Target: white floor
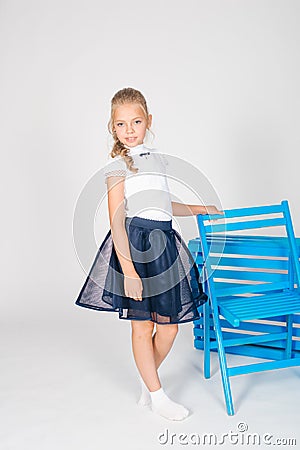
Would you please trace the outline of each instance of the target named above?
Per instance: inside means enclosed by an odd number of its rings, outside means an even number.
[[[275,438],[295,438],[298,446],[284,446],[284,448],[300,448],[299,414],[300,394],[300,368],[292,368],[231,378],[236,414],[230,417],[226,412],[216,354],[212,356],[213,377],[209,380],[203,380],[203,353],[193,347],[192,323],[182,324],[172,350],[160,369],[162,384],[169,396],[174,400],[182,403],[193,412],[184,422],[172,422],[154,415],[150,410],[139,408],[136,404],[139,393],[139,385],[131,349],[130,332],[130,322],[119,320],[117,314],[92,311],[74,306],[69,316],[60,316],[59,320],[47,319],[32,322],[28,319],[2,322],[1,327],[2,358],[1,379],[1,435],[0,450],[93,450],[117,448],[143,450],[159,448],[179,448],[200,447],[198,439],[203,441],[205,433],[213,433],[221,448],[267,448],[274,447]],[[245,445],[242,440],[252,433],[258,433],[262,441],[265,433],[272,435],[267,443]],[[238,433],[232,435],[232,443],[225,437],[225,444],[221,444],[223,433]],[[230,356],[232,364],[245,358],[237,356]],[[215,446],[206,444],[207,448]]]

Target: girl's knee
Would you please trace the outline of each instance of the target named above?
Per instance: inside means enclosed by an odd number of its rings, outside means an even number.
[[[158,333],[164,336],[164,338],[174,339],[176,336],[178,332],[178,324],[169,324],[167,325],[158,325],[157,328],[157,333]]]
[[[147,321],[131,320],[132,332],[136,337],[145,337],[152,336],[153,331],[154,327],[154,323],[151,321]]]

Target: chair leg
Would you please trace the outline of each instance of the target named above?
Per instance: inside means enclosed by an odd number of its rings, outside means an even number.
[[[219,313],[217,308],[213,308],[213,313],[215,328],[216,337],[218,348],[218,354],[222,381],[227,411],[228,415],[234,415],[234,409],[233,404],[230,384],[227,365],[225,351],[223,343],[222,332],[219,319]]]
[[[204,337],[204,376],[206,379],[210,378],[210,308],[209,301],[208,301],[204,304],[203,311],[203,315]]]
[[[285,358],[288,359],[290,359],[292,355],[292,344],[293,324],[293,314],[290,314],[286,316],[287,337],[286,342]]]

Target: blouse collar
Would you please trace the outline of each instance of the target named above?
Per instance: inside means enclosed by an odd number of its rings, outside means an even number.
[[[129,151],[128,150],[128,155],[130,155],[130,156],[138,154],[143,152],[144,146],[143,142],[142,144],[137,145],[134,147],[128,148],[130,147],[125,146]]]

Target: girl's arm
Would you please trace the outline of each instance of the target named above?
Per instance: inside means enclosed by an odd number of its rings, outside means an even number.
[[[107,178],[108,200],[108,205],[110,225],[114,246],[124,274],[126,276],[133,276],[137,274],[133,264],[131,257],[127,233],[125,227],[125,218],[124,195],[124,177],[118,176],[111,176]]]
[[[218,210],[214,205],[203,206],[205,205],[192,205],[175,202],[172,201],[172,211],[174,216],[188,216],[202,214],[207,214],[211,215],[216,214],[223,214],[222,210]]]

